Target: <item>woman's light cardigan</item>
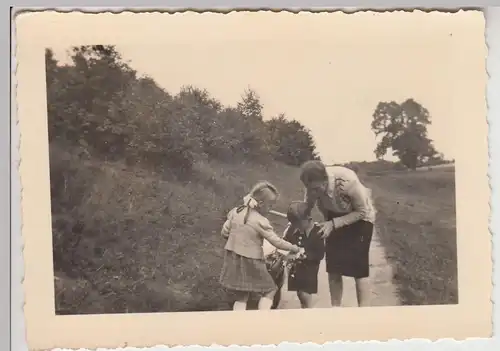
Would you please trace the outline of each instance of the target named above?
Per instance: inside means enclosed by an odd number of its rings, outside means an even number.
[[[316,204],[326,220],[328,216],[328,212],[332,212],[343,215],[333,219],[334,227],[339,228],[349,225],[357,221],[362,220],[374,223],[376,215],[376,211],[373,202],[370,189],[366,188],[361,182],[355,172],[345,167],[339,166],[327,167],[328,181],[328,187],[326,193],[313,198],[306,189],[304,201],[308,203],[311,210]]]

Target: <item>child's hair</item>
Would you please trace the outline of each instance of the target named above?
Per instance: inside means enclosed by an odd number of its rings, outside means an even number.
[[[275,197],[275,198],[279,197],[279,193],[277,189],[274,185],[269,182],[265,181],[261,181],[254,185],[251,190],[249,194],[244,198],[245,204],[237,209],[237,213],[246,208],[246,213],[244,218],[244,222],[246,225],[250,212],[250,208],[256,208],[258,201],[266,201],[266,195],[265,189],[269,190]],[[254,202],[254,204],[251,203]]]
[[[292,224],[296,224],[298,222],[303,220],[310,219],[310,213],[309,208],[307,203],[302,201],[295,201],[290,204],[290,205],[287,212],[287,217],[288,221]]]
[[[301,167],[300,175],[300,179],[305,186],[308,186],[311,182],[320,181],[324,181],[328,180],[328,176],[325,165],[321,161],[315,160],[311,160],[313,161],[308,161],[304,163]]]
[[[250,194],[254,199],[258,201],[262,201],[265,200],[265,191],[266,189],[270,191],[274,194],[276,198],[279,197],[279,193],[277,189],[274,185],[267,181],[261,181],[254,185],[250,192]]]

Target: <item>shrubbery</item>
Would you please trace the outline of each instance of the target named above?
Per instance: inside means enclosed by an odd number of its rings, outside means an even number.
[[[49,127],[49,139],[68,146],[82,148],[82,152],[88,155],[109,160],[124,160],[163,170],[178,171],[189,173],[197,159],[206,157],[234,162],[247,159],[265,162],[274,159],[296,166],[306,160],[317,157],[313,140],[308,130],[297,121],[284,119],[284,114],[265,122],[262,116],[262,106],[255,91],[248,89],[236,107],[224,106],[205,90],[190,86],[183,87],[177,95],[173,96],[159,87],[152,78],[139,76],[121,57],[114,47],[97,45],[74,48],[71,54],[72,65],[59,65],[49,48],[46,52]]]

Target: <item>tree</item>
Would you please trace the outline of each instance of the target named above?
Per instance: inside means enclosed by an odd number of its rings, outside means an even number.
[[[311,134],[302,124],[295,120],[287,120],[284,114],[280,114],[267,122],[267,126],[269,131],[271,143],[275,159],[290,165],[298,166],[309,160],[318,159],[315,144]]]
[[[69,52],[73,64],[59,66],[50,49],[46,50],[46,69],[49,129],[49,138],[87,144],[108,150],[110,146],[123,149],[126,143],[125,135],[129,126],[120,114],[110,113],[110,108],[123,100],[123,93],[128,85],[136,79],[136,72],[130,68],[113,46],[101,45],[75,46]]]
[[[238,102],[237,107],[238,110],[244,118],[252,118],[263,121],[263,106],[260,101],[260,97],[255,91],[250,88],[247,88],[242,96],[242,101]]]
[[[374,112],[371,127],[379,141],[375,150],[375,154],[378,160],[386,155],[390,148],[393,155],[398,157],[403,165],[411,169],[415,169],[418,165],[427,161],[435,157],[437,153],[432,141],[427,135],[427,126],[431,124],[429,111],[413,99],[408,99],[400,104],[393,101],[389,102],[379,102]]]

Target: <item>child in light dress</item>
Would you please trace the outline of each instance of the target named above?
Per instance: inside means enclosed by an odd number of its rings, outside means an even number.
[[[261,296],[258,306],[259,309],[271,309],[277,287],[266,266],[263,249],[264,239],[277,248],[299,254],[304,251],[300,247],[281,238],[275,232],[270,222],[265,216],[277,201],[279,194],[275,186],[268,182],[259,182],[252,189],[248,195],[244,197],[242,206],[234,208],[230,211],[224,224],[221,233],[227,240],[225,247],[224,263],[220,277],[220,283],[226,288],[236,293],[236,300],[233,306],[233,310],[246,310],[250,294],[257,294]]]

